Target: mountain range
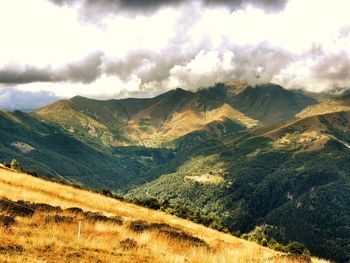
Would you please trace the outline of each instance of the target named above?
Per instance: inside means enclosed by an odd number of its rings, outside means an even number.
[[[238,83],[219,83],[212,87],[194,92],[176,89],[153,98],[98,101],[81,97],[58,101],[50,105],[31,112],[0,112],[0,161],[18,160],[25,169],[35,171],[42,176],[98,189],[108,189],[131,199],[144,200],[152,198],[172,203],[183,204],[204,214],[215,214],[232,231],[248,232],[258,225],[267,224],[275,226],[274,238],[282,243],[292,240],[304,243],[313,254],[340,262],[350,260],[350,117],[350,100],[348,95],[319,101],[307,95],[287,90],[275,84],[268,84],[252,87]]]

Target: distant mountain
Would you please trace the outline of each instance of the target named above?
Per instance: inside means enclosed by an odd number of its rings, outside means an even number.
[[[215,100],[204,96],[200,93],[194,93],[180,89],[176,89],[151,99],[131,99],[100,101],[79,97],[75,97],[69,100],[58,101],[51,105],[32,112],[32,116],[60,126],[68,132],[82,140],[91,142],[107,146],[132,145],[158,146],[195,130],[199,130],[213,122],[219,121],[223,121],[227,119],[235,122],[243,128],[250,128],[258,125],[258,121],[248,117],[223,101]]]
[[[272,84],[267,84],[251,87],[250,86],[243,88],[241,86],[235,87],[223,84],[217,84],[216,86],[202,91],[200,92],[208,97],[224,101],[247,116],[260,121],[265,124],[269,124],[283,122],[290,120],[297,113],[309,105],[316,104],[317,100],[305,95],[289,91],[278,85]]]
[[[337,98],[328,99],[317,104],[312,105],[307,107],[303,110],[300,113],[296,114],[296,118],[303,118],[311,116],[320,115],[331,113],[335,112],[348,111],[350,110],[350,95],[343,95],[345,96],[335,97]]]
[[[212,123],[230,120],[234,122],[243,129],[253,127],[263,123],[267,124],[287,121],[306,106],[316,103],[315,99],[288,91],[279,86],[271,84],[254,87],[246,87],[237,84],[233,85],[218,84],[213,87],[193,93],[179,88],[150,99],[130,99],[101,101],[79,97],[75,97],[69,100],[58,101],[53,104],[32,112],[32,116],[60,126],[65,130],[82,141],[107,147],[114,146],[130,145],[159,146],[168,143],[177,138],[194,131],[203,129]]]

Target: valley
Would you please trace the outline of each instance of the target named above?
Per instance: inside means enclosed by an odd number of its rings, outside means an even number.
[[[271,225],[277,229],[270,236],[282,244],[295,241],[305,244],[313,255],[339,262],[345,262],[350,259],[349,235],[350,201],[349,149],[350,105],[347,97],[339,97],[319,102],[308,96],[286,90],[280,86],[272,84],[251,87],[234,84],[217,84],[212,87],[191,92],[180,89],[173,90],[153,98],[98,101],[81,97],[61,101],[28,113],[18,112],[0,112],[0,162],[7,162],[15,158],[24,169],[53,180],[93,189],[110,191],[136,203],[141,203],[153,200],[174,205],[182,205],[205,216],[213,216],[232,233],[242,234],[252,231],[256,226]]]

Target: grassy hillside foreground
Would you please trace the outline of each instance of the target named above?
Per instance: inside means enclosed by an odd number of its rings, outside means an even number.
[[[167,214],[109,198],[99,194],[48,181],[5,169],[0,168],[0,236],[0,262],[284,262],[302,262],[306,260],[299,259],[259,246],[254,243],[243,240]],[[77,236],[79,221],[81,221],[81,235],[79,241]],[[312,262],[327,262],[313,257]],[[15,218],[15,222],[10,221],[10,217]],[[22,199],[27,202],[17,202]]]

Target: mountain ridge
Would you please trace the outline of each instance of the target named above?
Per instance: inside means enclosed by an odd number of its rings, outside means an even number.
[[[299,118],[289,117],[307,104],[318,107],[314,100],[303,96],[299,105],[290,105],[300,96],[274,85],[255,87],[236,87],[225,84],[218,84],[211,88],[194,93],[181,90],[175,90],[153,98],[100,101],[77,97],[28,113],[17,112],[0,114],[0,161],[9,161],[6,156],[18,159],[25,168],[51,178],[65,180],[96,189],[109,189],[143,201],[151,197],[174,204],[184,204],[192,209],[199,209],[201,214],[218,216],[233,232],[249,232],[259,225],[266,223],[277,227],[280,232],[275,238],[280,242],[295,240],[306,244],[314,254],[344,262],[350,258],[345,246],[349,242],[347,221],[350,217],[347,208],[349,178],[350,112],[344,111]],[[240,97],[249,107],[231,106]],[[251,118],[252,114],[259,115],[264,122]],[[335,224],[326,224],[323,218],[327,218]],[[267,110],[269,105],[279,112]]]
[[[32,112],[34,116],[59,125],[69,132],[73,132],[78,129],[83,131],[82,138],[89,138],[92,142],[101,143],[106,146],[131,145],[135,144],[151,146],[161,145],[195,130],[200,130],[210,123],[224,119],[229,119],[249,128],[259,125],[289,120],[296,113],[308,105],[316,102],[311,98],[284,90],[281,86],[270,84],[262,85],[258,87],[248,87],[220,84],[216,84],[216,86],[192,92],[178,88],[167,92],[153,98],[137,99],[108,100],[104,101],[89,99],[78,96],[66,101],[61,101]],[[267,97],[260,98],[261,94],[267,93]],[[302,100],[299,104],[293,105],[296,101]],[[273,106],[276,99],[278,104]],[[179,123],[180,118],[184,124]],[[277,112],[276,107],[280,108]]]

